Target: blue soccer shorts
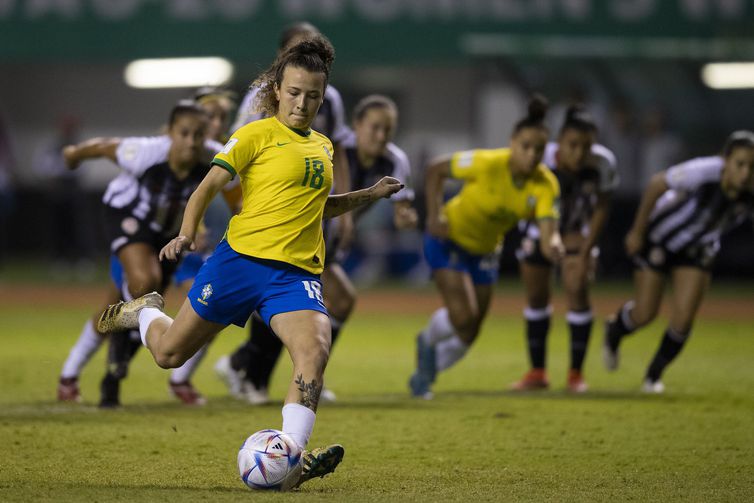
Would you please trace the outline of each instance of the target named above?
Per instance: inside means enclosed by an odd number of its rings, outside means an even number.
[[[224,239],[219,243],[214,252],[200,269],[188,294],[189,301],[197,314],[205,320],[226,325],[231,324],[243,327],[255,309],[269,327],[272,316],[281,313],[302,310],[313,310],[328,314],[322,299],[322,288],[319,276],[284,262],[254,258],[234,251]]]
[[[424,238],[424,255],[432,271],[440,269],[451,269],[467,273],[471,276],[473,283],[479,285],[494,284],[497,280],[499,272],[500,253],[498,251],[484,255],[476,255],[468,252],[449,239],[440,239],[425,233]]]

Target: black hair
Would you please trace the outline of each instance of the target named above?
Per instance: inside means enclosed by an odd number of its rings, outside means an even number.
[[[280,36],[278,48],[280,51],[285,50],[293,38],[302,35],[310,35],[312,36],[320,34],[320,31],[312,24],[308,22],[298,22],[287,26],[282,32]]]
[[[274,116],[277,112],[279,104],[275,94],[275,86],[280,86],[285,68],[290,65],[301,68],[314,73],[323,73],[325,77],[325,88],[326,88],[335,54],[335,50],[330,42],[324,35],[318,34],[304,40],[282,52],[268,69],[253,82],[252,86],[259,89],[255,102],[255,108],[269,116]]]
[[[741,147],[754,148],[754,133],[748,130],[737,130],[729,135],[723,147],[723,156],[728,158],[735,148]]]
[[[544,122],[548,107],[548,102],[546,98],[539,94],[533,94],[529,101],[527,109],[527,115],[515,124],[513,134],[515,135],[525,128],[538,128],[547,131],[548,129]]]
[[[368,110],[376,108],[388,109],[395,113],[397,116],[398,110],[397,106],[393,100],[386,96],[377,94],[372,94],[361,99],[354,108],[353,116],[356,121],[362,120]]]
[[[199,115],[206,118],[207,114],[205,110],[198,105],[197,101],[184,99],[179,101],[171,110],[169,117],[168,127],[172,126],[180,116],[191,114]]]
[[[590,133],[594,133],[598,130],[596,124],[593,118],[586,110],[582,104],[575,104],[568,107],[565,118],[560,130],[561,134],[568,129],[574,129],[580,132]]]

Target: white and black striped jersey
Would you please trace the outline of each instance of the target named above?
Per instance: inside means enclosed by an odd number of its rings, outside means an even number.
[[[169,136],[123,138],[116,150],[116,162],[123,172],[110,182],[102,199],[106,206],[124,215],[128,215],[136,219],[140,227],[145,226],[153,233],[166,237],[174,237],[179,232],[184,209],[190,196],[210,169],[210,162],[214,154],[223,148],[222,144],[209,140],[205,141],[205,156],[184,179],[178,179],[170,168],[168,162],[168,155],[172,141]]]
[[[327,85],[323,102],[311,126],[314,130],[323,134],[334,144],[338,144],[344,141],[350,131],[346,124],[344,105],[340,94],[333,86]],[[254,87],[248,91],[241,103],[237,117],[232,127],[233,132],[247,124],[261,119],[265,117],[264,113],[254,112],[254,102],[260,88]]]
[[[557,168],[557,158],[559,146],[557,142],[549,142],[546,146],[542,162],[550,168],[557,177],[561,189],[560,202],[560,213],[559,230],[561,234],[576,233],[587,235],[589,231],[589,225],[600,194],[608,194],[615,190],[619,183],[615,156],[608,148],[599,144],[592,145],[591,152],[584,164],[578,171],[572,172]],[[539,239],[539,230],[534,222],[521,222],[519,228],[530,238]]]
[[[744,192],[735,200],[728,199],[721,189],[720,182],[724,164],[723,158],[719,156],[695,158],[670,168],[665,172],[665,179],[669,189],[660,196],[651,212],[645,238],[652,245],[659,246],[672,253],[683,253],[703,248],[717,252],[722,234],[750,218],[754,217],[754,196],[749,192]]]
[[[393,143],[388,143],[385,153],[379,157],[371,167],[364,167],[358,158],[355,134],[349,130],[349,134],[342,143],[348,161],[351,183],[351,190],[357,190],[370,187],[376,183],[384,176],[390,176],[396,178],[405,185],[405,188],[389,197],[392,202],[401,201],[414,201],[414,190],[410,187],[411,179],[411,173],[409,160],[405,152]],[[364,213],[372,205],[368,205],[354,210],[354,220]]]

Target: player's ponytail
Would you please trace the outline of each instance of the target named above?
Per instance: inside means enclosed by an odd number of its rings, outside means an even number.
[[[727,158],[735,149],[739,147],[754,148],[754,133],[747,130],[738,130],[730,134],[726,140],[723,149],[723,157]]]
[[[561,134],[568,129],[574,129],[581,132],[589,133],[593,133],[597,131],[597,127],[593,118],[585,109],[582,104],[575,104],[568,107],[563,124],[560,131]]]
[[[548,107],[548,102],[546,98],[539,94],[534,94],[529,101],[527,109],[527,116],[519,120],[515,125],[513,135],[517,134],[522,130],[528,128],[537,128],[547,131],[547,127],[544,123],[544,119],[546,115]]]
[[[331,43],[324,35],[318,34],[313,35],[299,42],[280,53],[273,64],[259,77],[253,82],[252,87],[257,87],[259,91],[256,98],[255,105],[256,110],[264,113],[268,116],[274,116],[277,112],[279,105],[274,92],[275,87],[281,84],[284,71],[288,65],[302,68],[310,72],[323,73],[325,77],[325,88],[329,79],[331,69],[335,56],[335,51]]]

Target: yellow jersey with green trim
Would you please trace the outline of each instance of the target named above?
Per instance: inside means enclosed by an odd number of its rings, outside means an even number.
[[[449,226],[449,238],[468,252],[481,255],[491,253],[501,244],[505,233],[515,226],[519,220],[559,219],[558,202],[560,190],[557,179],[542,162],[536,167],[532,175],[519,184],[514,181],[510,168],[510,148],[485,150],[481,149],[457,152],[452,157],[450,163],[451,176],[465,182],[460,192],[445,204],[443,211]]]
[[[333,146],[328,138],[314,130],[304,133],[287,127],[276,118],[272,117],[250,123],[238,129],[211,163],[229,170],[232,176],[239,175],[243,196],[242,211],[230,219],[226,237],[228,243],[235,252],[254,257],[285,262],[318,275],[323,271],[325,252],[322,224],[324,206],[331,189],[333,177],[332,162]]]

